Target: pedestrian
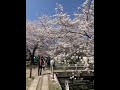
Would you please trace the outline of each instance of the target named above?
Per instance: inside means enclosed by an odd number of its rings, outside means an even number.
[[[50,57],[47,57],[47,67],[50,68]]]
[[[43,67],[43,56],[40,55],[39,57],[38,66],[38,76],[41,75]]]
[[[52,58],[50,61],[50,66],[51,72],[53,76],[54,79],[54,73],[53,69],[54,65],[54,60]]]
[[[90,70],[89,69],[90,64],[89,63],[89,59],[87,59],[84,66],[86,71]]]
[[[42,66],[43,70],[45,70],[45,57],[42,56],[43,65]]]

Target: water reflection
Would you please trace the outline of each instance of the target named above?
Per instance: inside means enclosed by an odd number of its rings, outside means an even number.
[[[62,89],[63,90],[94,90],[94,83],[92,82],[94,82],[92,77],[86,78],[81,78],[73,77],[77,79],[70,79],[70,76],[69,78],[65,77],[67,78],[58,78],[59,81],[61,85]]]

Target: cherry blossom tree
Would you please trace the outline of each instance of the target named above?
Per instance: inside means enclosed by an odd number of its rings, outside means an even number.
[[[85,52],[86,54],[90,54],[90,52],[93,56],[94,44],[94,0],[90,1],[92,0],[86,0],[82,5],[81,7],[78,7],[78,11],[74,14],[75,16],[74,21],[78,20],[77,21],[79,22],[76,27],[77,27],[78,31],[79,32],[83,34],[83,44],[87,47],[83,47],[87,49],[85,50],[89,49],[89,52]]]
[[[53,57],[55,57],[61,55],[61,58],[63,55],[61,54],[65,54],[65,56],[68,56],[74,54],[72,53],[77,53],[79,54],[76,54],[80,56],[82,51],[87,55],[93,55],[94,53],[94,0],[86,0],[78,9],[73,15],[74,15],[74,19],[71,19],[67,12],[66,14],[62,5],[57,3],[55,8],[56,14],[52,16],[45,15],[38,17],[38,19],[34,21],[27,21],[26,24],[26,44],[27,50],[33,57],[35,53],[35,52],[40,53],[49,54]]]
[[[93,9],[94,5],[94,1],[92,1],[91,4],[89,0],[88,0],[86,0],[81,7],[78,7],[78,12],[74,13],[75,17],[72,21],[70,18],[70,14],[69,16],[68,14],[63,12],[63,6],[59,4],[58,3],[55,9],[56,10],[55,19],[57,21],[56,24],[57,24],[59,28],[59,32],[60,31],[58,36],[60,37],[60,41],[63,42],[65,43],[63,44],[67,44],[71,45],[71,51],[75,51],[79,50],[76,48],[82,49],[80,48],[85,49],[86,47],[86,50],[88,49],[92,49],[92,50],[89,51],[93,51],[93,42],[94,30],[93,32],[94,28],[94,16],[93,18],[94,12],[93,14],[94,7]],[[88,46],[84,47],[86,45]],[[88,53],[86,52],[85,52],[86,54]],[[86,12],[89,11],[91,12]],[[89,15],[89,19],[88,17]]]

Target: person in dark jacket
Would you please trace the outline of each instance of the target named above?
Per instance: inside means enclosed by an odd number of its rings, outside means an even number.
[[[40,55],[39,57],[38,66],[38,76],[41,75],[43,67],[43,56]]]
[[[49,69],[50,67],[50,57],[47,57],[47,65]]]

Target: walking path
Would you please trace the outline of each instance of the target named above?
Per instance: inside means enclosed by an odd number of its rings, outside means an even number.
[[[49,70],[45,70],[43,71],[41,76],[36,76],[36,77],[33,81],[31,85],[28,90],[49,90],[49,85],[48,78],[50,71]]]
[[[48,75],[43,75],[43,79],[42,86],[41,90],[49,90],[49,86],[48,79]]]
[[[43,74],[42,72],[43,76],[42,83],[41,90],[49,90],[49,86],[48,77],[50,75],[47,75],[51,72],[49,70],[45,70],[44,72],[43,70]]]
[[[40,77],[36,77],[32,83],[28,90],[37,90],[37,87]]]
[[[30,90],[29,89],[34,80],[35,78],[36,80],[37,74],[37,69],[32,69],[32,78],[28,78],[30,77],[30,69],[26,69],[26,90]]]

